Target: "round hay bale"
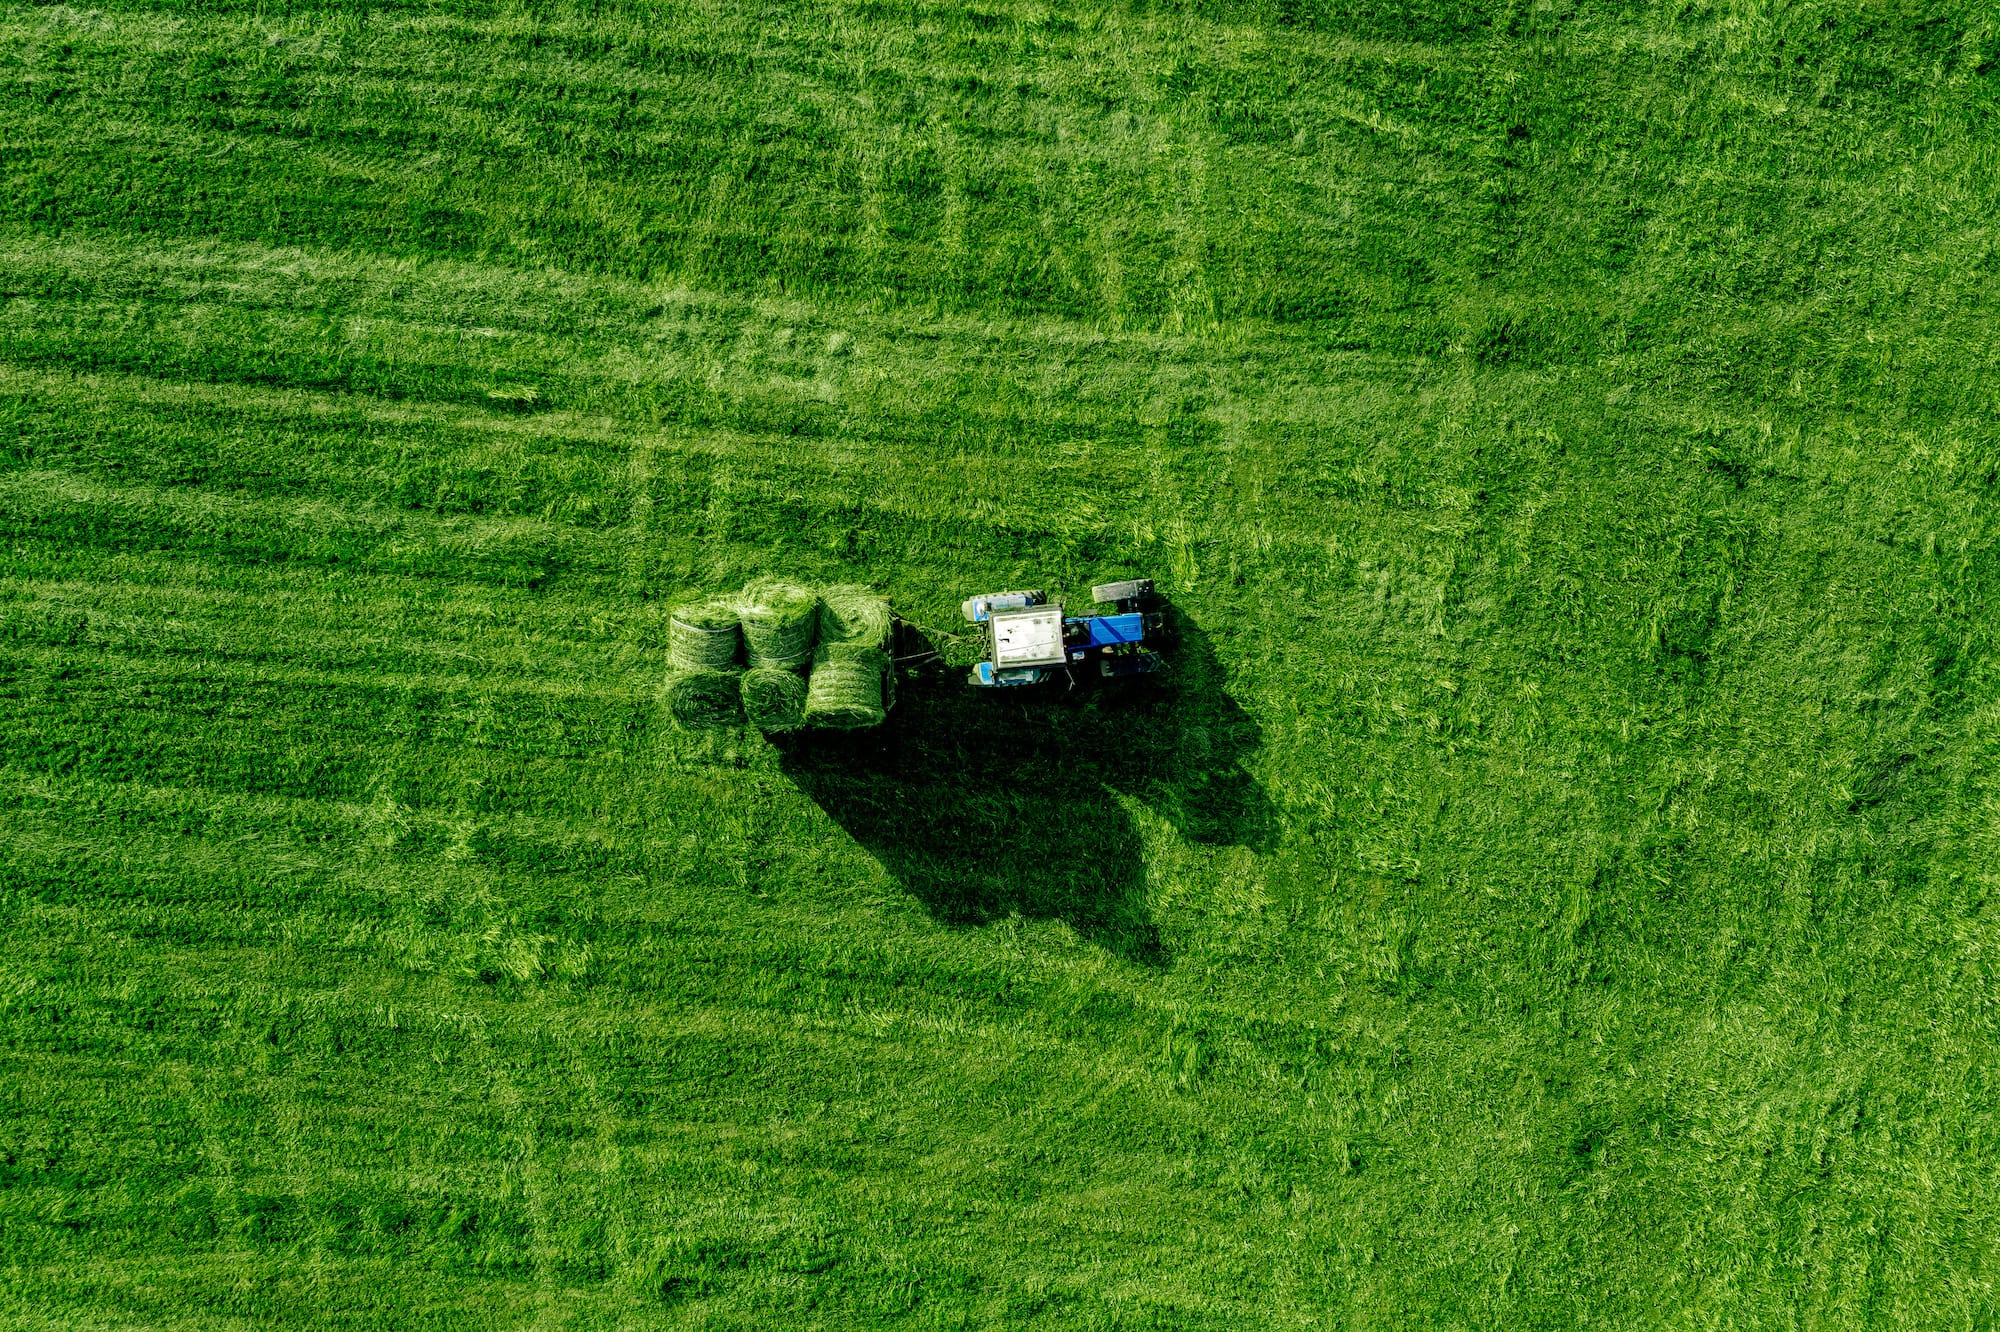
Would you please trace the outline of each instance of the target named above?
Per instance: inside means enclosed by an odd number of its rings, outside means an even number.
[[[752,665],[803,666],[809,663],[817,628],[819,597],[811,589],[779,579],[765,578],[747,584],[736,603]]]
[[[733,726],[742,718],[742,701],[738,672],[723,670],[679,670],[668,673],[661,690],[661,699],[669,714],[677,724],[688,730],[705,730]]]
[[[882,650],[857,644],[822,644],[815,656],[806,694],[804,718],[808,726],[836,729],[860,729],[879,725],[886,716],[887,680],[892,663]]]
[[[794,730],[804,724],[808,686],[806,679],[794,671],[776,666],[755,666],[741,676],[740,691],[744,712],[751,723],[766,732],[782,732]]]
[[[671,612],[668,641],[669,663],[678,670],[711,670],[727,668],[737,662],[742,641],[739,613],[731,602],[718,598],[677,607]]]
[[[886,648],[892,623],[889,600],[861,585],[838,585],[821,590],[817,634],[822,643],[853,643],[873,648]]]

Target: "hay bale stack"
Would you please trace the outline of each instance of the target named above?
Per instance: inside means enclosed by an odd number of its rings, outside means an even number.
[[[779,579],[765,578],[748,583],[736,603],[752,667],[765,665],[803,668],[809,664],[816,634],[820,604],[818,596],[808,588]]]
[[[734,726],[742,717],[742,695],[739,681],[741,673],[733,670],[696,669],[671,671],[662,686],[661,699],[670,716],[682,727],[692,731]]]
[[[856,730],[881,724],[893,702],[894,670],[889,652],[893,623],[888,600],[862,585],[837,585],[819,591],[778,578],[759,578],[735,596],[683,603],[671,613],[668,648],[671,670],[662,688],[662,703],[678,725],[695,730],[729,727],[746,719],[766,732],[785,732],[804,726]],[[746,646],[750,670],[740,669]]]
[[[759,665],[741,675],[740,690],[743,709],[749,721],[765,732],[784,732],[794,730],[805,724],[808,684],[806,678],[795,671],[781,666]]]
[[[866,587],[857,585],[838,585],[821,590],[818,635],[821,644],[849,644],[864,648],[884,649],[888,647],[892,622],[889,601]]]
[[[734,604],[726,599],[717,598],[676,607],[671,613],[668,643],[669,663],[679,671],[723,670],[737,663],[742,643],[740,616]]]
[[[851,642],[823,642],[815,654],[805,699],[804,720],[808,726],[832,729],[860,729],[879,725],[886,716],[891,663],[888,655],[877,646]]]

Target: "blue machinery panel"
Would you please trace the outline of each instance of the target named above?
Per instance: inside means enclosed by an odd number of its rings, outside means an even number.
[[[1140,643],[1144,637],[1144,616],[1138,612],[1117,615],[1088,617],[1082,621],[1089,626],[1089,646],[1098,647]]]

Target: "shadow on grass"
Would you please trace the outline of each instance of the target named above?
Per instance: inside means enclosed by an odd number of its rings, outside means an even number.
[[[1205,635],[1175,611],[1178,634],[1168,669],[1149,679],[1066,691],[975,689],[961,667],[933,665],[904,680],[892,719],[878,731],[853,734],[806,733],[784,739],[781,768],[940,920],[973,925],[1014,914],[1067,921],[1081,936],[1128,959],[1161,966],[1168,960],[1146,905],[1140,835],[1115,793],[1137,797],[1195,842],[1266,848],[1272,834],[1271,804],[1240,763],[1262,741],[1256,724],[1223,691],[1223,674]]]

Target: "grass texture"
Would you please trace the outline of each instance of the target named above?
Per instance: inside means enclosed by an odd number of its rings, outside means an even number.
[[[1206,0],[353,4],[0,6],[0,1324],[29,1328],[1964,1328],[1992,1324],[2000,1258],[2000,548],[2000,32],[1989,8],[1951,0]],[[879,733],[683,734],[659,704],[677,596],[772,574],[885,591],[946,663],[911,676]],[[1028,699],[974,695],[959,599],[1015,586],[1065,595],[1142,574],[1174,599],[1180,642],[1157,689]]]
[[[743,719],[742,672],[728,669],[677,668],[668,672],[661,686],[661,698],[669,716],[682,728],[695,731],[734,725]]]

